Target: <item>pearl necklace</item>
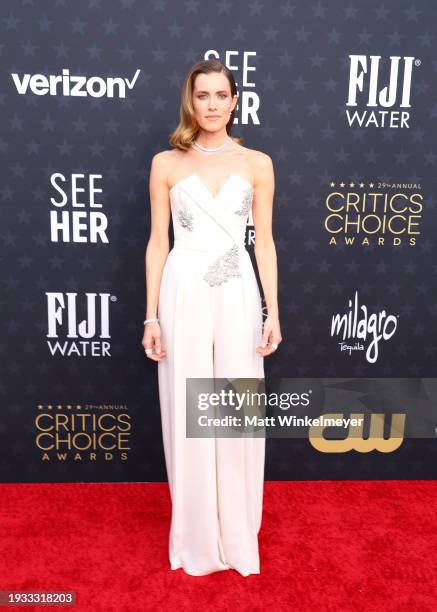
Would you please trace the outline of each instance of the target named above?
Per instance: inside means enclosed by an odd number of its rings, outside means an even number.
[[[195,141],[194,140],[191,144],[192,148],[199,151],[207,153],[212,153],[220,151],[224,149],[229,146],[232,142],[232,139],[228,136],[226,141],[221,145],[217,147],[205,147],[199,144]]]

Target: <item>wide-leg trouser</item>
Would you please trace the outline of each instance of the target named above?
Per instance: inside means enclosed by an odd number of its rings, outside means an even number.
[[[172,515],[169,539],[169,557],[172,570],[182,567],[190,575],[202,575],[231,568],[244,575],[260,572],[258,537],[262,516],[265,451],[265,438],[245,437],[186,438],[186,378],[264,378],[263,358],[254,350],[261,344],[262,332],[261,298],[249,254],[244,250],[241,263],[241,277],[231,278],[220,285],[211,287],[203,278],[208,261],[217,257],[217,253],[175,248],[170,252],[163,273],[160,290],[158,314],[161,328],[161,341],[167,351],[166,357],[158,364],[158,375],[163,442],[172,506]]]

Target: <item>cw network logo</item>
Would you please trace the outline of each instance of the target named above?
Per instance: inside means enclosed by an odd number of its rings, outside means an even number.
[[[126,98],[126,90],[132,90],[140,72],[138,68],[131,80],[125,77],[105,77],[93,76],[91,77],[70,75],[69,69],[62,69],[62,75],[52,75],[46,76],[42,74],[33,74],[26,73],[21,77],[16,73],[11,73],[12,78],[17,91],[20,95],[25,95],[29,92],[40,96],[46,95],[59,96],[85,97],[90,96],[96,98],[105,97],[112,98],[117,97],[122,98]]]

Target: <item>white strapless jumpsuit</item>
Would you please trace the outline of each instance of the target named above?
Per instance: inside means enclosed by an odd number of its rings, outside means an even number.
[[[158,377],[164,451],[172,505],[172,514],[169,538],[169,556],[171,569],[183,568],[186,573],[197,576],[232,568],[244,576],[260,573],[258,538],[262,517],[265,452],[265,438],[248,437],[232,438],[186,438],[186,378],[264,378],[263,357],[255,351],[262,341],[262,309],[261,298],[250,256],[245,247],[246,226],[253,199],[253,188],[247,179],[236,173],[230,174],[217,195],[213,196],[196,172],[179,181],[169,192],[175,241],[164,266],[159,295],[158,315],[161,329],[161,341],[168,353],[158,364]]]

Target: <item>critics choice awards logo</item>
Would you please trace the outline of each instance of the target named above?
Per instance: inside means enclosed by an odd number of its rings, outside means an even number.
[[[347,247],[356,244],[365,246],[371,244],[379,246],[390,244],[394,246],[404,245],[416,246],[421,227],[423,206],[423,197],[420,184],[408,183],[389,183],[374,181],[365,182],[343,181],[334,181],[329,182],[329,190],[325,198],[325,209],[324,228],[329,238],[329,244],[336,245],[341,239]]]
[[[37,414],[35,418],[35,446],[41,454],[41,460],[46,462],[57,461],[61,462],[69,460],[80,461],[86,459],[92,461],[100,460],[109,461],[116,459],[123,461],[127,461],[130,448],[130,439],[132,426],[131,417],[127,410],[127,406],[123,404],[69,404],[45,405],[39,404],[37,408]]]

